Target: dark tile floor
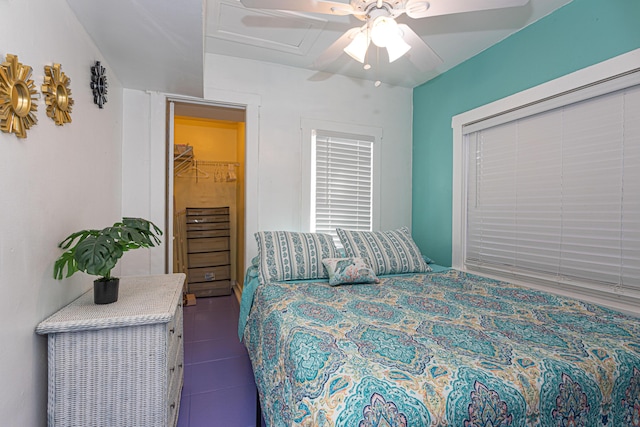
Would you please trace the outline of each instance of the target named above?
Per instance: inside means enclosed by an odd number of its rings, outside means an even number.
[[[251,365],[245,347],[238,340],[237,331],[239,307],[236,297],[232,295],[223,297],[199,298],[196,305],[184,308],[184,352],[185,362],[184,383],[178,423],[178,427],[255,427],[256,411],[256,390]]]

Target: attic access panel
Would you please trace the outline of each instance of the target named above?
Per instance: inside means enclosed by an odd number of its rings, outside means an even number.
[[[223,0],[214,3],[208,11],[206,36],[228,41],[242,43],[248,45],[302,56],[306,55],[324,28],[328,21],[324,19],[309,16],[294,12],[254,10],[246,9],[237,1]]]

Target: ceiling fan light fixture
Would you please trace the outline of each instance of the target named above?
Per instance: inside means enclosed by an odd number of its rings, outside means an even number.
[[[401,57],[408,52],[412,47],[408,44],[398,35],[398,36],[394,38],[387,42],[387,46],[386,47],[390,64],[396,60]]]
[[[369,46],[370,40],[365,31],[358,32],[349,45],[348,45],[342,50],[354,59],[361,63],[364,63],[367,51]]]
[[[386,47],[388,43],[396,37],[400,36],[401,33],[395,20],[391,17],[384,16],[380,16],[375,18],[371,25],[371,41],[377,46],[382,48]]]

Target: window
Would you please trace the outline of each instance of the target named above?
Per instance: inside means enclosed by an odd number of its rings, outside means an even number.
[[[457,248],[457,259],[464,270],[533,283],[568,292],[577,291],[581,294],[637,306],[640,302],[640,121],[640,71],[595,85],[563,95],[499,115],[462,127],[462,189],[462,220],[458,232],[462,243]]]
[[[312,133],[312,167],[315,171],[312,188],[311,231],[331,234],[336,239],[336,227],[360,231],[372,231],[373,138],[351,135],[342,135],[319,130]]]
[[[468,180],[466,264],[477,269],[485,268],[550,275],[558,280],[578,280],[583,283],[640,291],[640,126],[637,119],[640,115],[640,86],[630,89],[468,134],[469,173]]]
[[[309,190],[308,207],[308,231],[331,234],[338,245],[339,241],[335,228],[343,228],[351,230],[368,231],[376,229],[377,217],[378,190],[376,169],[380,130],[325,122],[315,122],[303,127],[308,163],[308,186]]]

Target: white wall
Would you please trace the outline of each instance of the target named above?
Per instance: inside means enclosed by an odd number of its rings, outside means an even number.
[[[44,66],[60,63],[65,74],[71,78],[72,122],[59,127],[48,117],[43,96],[38,100],[37,124],[29,130],[27,139],[19,139],[14,134],[0,133],[0,291],[0,343],[0,425],[26,427],[46,425],[47,373],[46,338],[35,334],[34,329],[39,322],[90,288],[94,278],[81,273],[59,282],[52,278],[53,262],[60,254],[57,244],[69,234],[83,228],[101,228],[120,219],[121,204],[122,87],[64,0],[0,0],[0,60],[4,61],[8,53],[17,55],[20,62],[33,68],[32,77],[39,93],[43,82]],[[106,67],[109,85],[108,102],[102,111],[94,104],[90,84],[90,67],[99,59]]]
[[[124,89],[122,172],[122,208],[123,216],[141,217],[150,220],[165,233],[159,246],[148,250],[128,252],[119,263],[124,275],[161,274],[165,272],[165,246],[167,225],[165,219],[166,187],[166,136],[165,132],[166,116],[166,97],[156,92],[145,92],[137,90]]]
[[[301,185],[303,169],[307,167],[302,160],[301,119],[319,120],[381,128],[383,132],[381,158],[381,207],[380,228],[384,229],[411,224],[411,155],[412,89],[382,85],[376,89],[372,82],[333,75],[319,75],[310,71],[267,63],[217,55],[207,54],[205,60],[205,98],[214,98],[217,91],[229,91],[254,94],[260,96],[259,163],[258,228],[263,229],[278,229],[301,230],[305,222],[300,208],[309,191]]]
[[[247,124],[247,252],[245,260],[256,254],[256,247],[253,233],[259,229],[272,229],[301,230],[303,226],[302,205],[308,191],[301,185],[305,165],[302,161],[301,119],[323,120],[383,128],[381,180],[381,208],[380,229],[387,229],[411,224],[411,154],[412,89],[383,86],[375,88],[371,82],[338,76],[317,75],[309,71],[266,63],[216,55],[207,54],[205,60],[205,98],[215,101],[249,105]],[[164,125],[161,121],[166,109],[163,95],[127,90],[125,94],[125,110],[133,113],[125,115],[125,132],[123,154],[125,166],[130,154],[141,155],[139,147],[150,144],[146,158],[138,158],[137,165],[143,165],[148,158],[165,156]],[[138,197],[124,197],[123,209],[136,205],[142,210],[149,199],[150,214],[159,218],[164,209],[164,202],[151,194],[151,189],[142,189]],[[156,170],[125,168],[123,180],[127,183],[143,180],[151,173],[151,188],[164,188],[166,178]],[[152,126],[156,136],[145,135],[148,131],[142,128],[148,125],[144,118],[153,115]],[[153,256],[164,257],[157,250]],[[151,160],[151,164],[157,164],[160,160]]]
[[[165,139],[166,95],[124,89],[63,0],[0,0],[0,41],[0,60],[8,53],[17,54],[21,63],[34,67],[33,78],[39,92],[43,81],[44,66],[57,62],[71,79],[73,106],[72,123],[59,127],[47,116],[43,96],[38,101],[38,124],[28,131],[27,139],[19,139],[12,134],[0,133],[0,290],[0,320],[4,326],[0,331],[0,424],[10,426],[44,426],[46,422],[46,338],[34,334],[35,325],[91,287],[92,277],[80,273],[62,281],[52,279],[53,262],[61,253],[56,245],[71,232],[86,228],[101,228],[126,215],[147,217],[165,230],[166,155]],[[251,233],[257,229],[301,229],[301,202],[307,191],[300,186],[302,172],[300,126],[301,118],[353,123],[383,128],[382,202],[381,229],[411,224],[411,113],[412,91],[405,88],[373,87],[371,83],[337,76],[317,78],[312,72],[251,61],[210,55],[206,56],[205,87],[208,98],[228,102],[248,100],[250,122],[247,127],[247,137],[251,142],[247,156],[257,166],[247,174],[254,180],[246,185],[250,192],[247,208],[251,223],[248,229],[248,257],[256,250]],[[164,249],[158,248],[151,251],[136,251],[126,254],[115,274],[159,273],[164,271]],[[97,59],[106,66],[109,83],[108,102],[102,111],[94,105],[90,86],[90,67]]]

